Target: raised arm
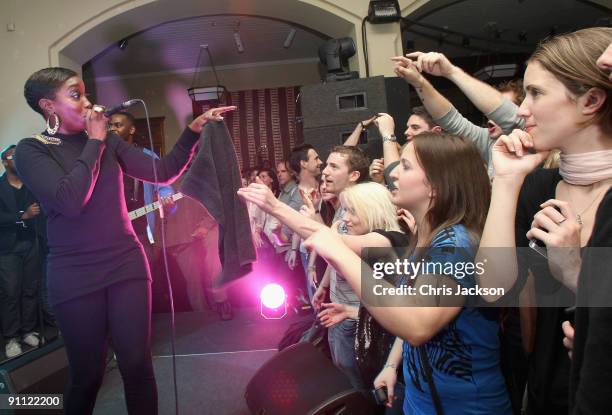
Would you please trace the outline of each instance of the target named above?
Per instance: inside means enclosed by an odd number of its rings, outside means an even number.
[[[359,122],[356,126],[354,130],[345,141],[343,144],[345,146],[357,146],[359,143],[359,139],[363,131],[366,130],[376,117],[374,116],[369,119]]]
[[[529,134],[516,129],[511,135],[500,137],[492,149],[493,163],[496,173],[492,186],[492,192],[490,205],[481,240],[476,262],[487,260],[486,272],[482,275],[476,277],[478,284],[483,287],[492,288],[504,288],[506,293],[514,286],[518,276],[518,266],[516,252],[516,226],[517,208],[520,191],[527,174],[536,168],[547,156],[548,152],[529,153],[528,149],[533,148],[533,140]],[[495,296],[484,296],[485,301],[494,301],[500,298]],[[532,219],[528,218],[520,218],[522,222],[530,223]]]
[[[388,138],[394,136],[395,126],[393,118],[388,114],[384,113],[380,113],[374,121],[379,130],[380,135],[383,139],[383,148],[384,166],[388,166],[392,163],[400,159],[400,153],[398,145],[396,141]]]
[[[481,112],[487,114],[492,112],[502,104],[503,97],[500,92],[491,86],[471,76],[465,72],[459,67],[451,63],[446,56],[440,53],[432,52],[427,53],[419,52],[407,54],[407,58],[414,60],[417,68],[420,72],[425,72],[435,76],[442,76],[448,79],[460,88],[461,90]]]
[[[456,306],[434,307],[435,296],[418,296],[407,296],[405,305],[410,307],[372,306],[364,302],[364,304],[372,316],[391,333],[396,335],[416,346],[425,343],[456,317],[461,310],[461,303]],[[363,299],[363,289],[362,278],[369,278],[369,275],[362,275],[362,261],[349,247],[345,245],[338,235],[328,229],[318,231],[305,242],[307,246],[316,250],[339,273],[345,278],[359,298]],[[427,285],[435,281],[443,281],[448,287],[453,287],[453,282],[448,276],[419,276],[416,281],[415,290],[427,280]],[[391,284],[383,280],[379,280],[385,288],[392,288]],[[452,301],[462,301],[461,296],[455,296]],[[331,245],[335,249],[328,249]]]
[[[155,182],[155,176],[153,170],[153,162],[156,166],[158,183],[167,183],[179,176],[190,159],[203,127],[207,123],[212,121],[219,122],[223,120],[223,113],[233,110],[237,107],[231,106],[210,109],[192,121],[183,132],[171,151],[163,158],[153,160],[139,149],[135,148],[114,135],[108,136],[109,146],[115,151],[125,173],[131,177],[150,182]]]
[[[413,86],[417,92],[425,108],[439,126],[446,132],[470,139],[475,143],[484,160],[489,161],[488,147],[489,143],[488,131],[484,128],[475,125],[461,115],[451,103],[433,87],[429,81],[424,77],[418,69],[415,62],[405,57],[397,57],[393,59],[395,63],[395,73],[399,76],[403,78]]]
[[[394,68],[394,72],[414,87],[428,113],[435,119],[440,118],[447,114],[453,107],[449,100],[436,90],[431,84],[421,73],[417,67],[415,61],[406,57],[400,56],[392,58]]]
[[[239,189],[238,194],[245,200],[254,204],[264,211],[275,217],[281,222],[286,225],[303,239],[307,238],[314,232],[320,229],[328,227],[321,223],[309,218],[276,199],[270,190],[266,185],[259,183],[253,183],[247,187]],[[342,235],[346,239],[349,246],[359,255],[363,247],[389,247],[390,245],[388,240],[380,234],[372,233],[358,236]]]

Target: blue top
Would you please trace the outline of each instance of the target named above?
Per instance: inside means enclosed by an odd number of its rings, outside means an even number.
[[[433,380],[445,414],[504,414],[511,415],[512,412],[500,366],[497,312],[495,308],[475,308],[465,307],[448,325],[422,346],[425,350],[431,367]],[[404,404],[404,414],[435,414],[435,408],[426,375],[419,356],[419,348],[412,346],[405,340],[403,350],[403,367],[406,389]],[[454,264],[474,261],[477,245],[470,237],[464,225],[454,225],[440,231],[434,238],[424,257],[426,262],[431,263]],[[475,283],[473,276],[464,276],[460,278],[456,275],[448,275],[462,287],[473,287]]]

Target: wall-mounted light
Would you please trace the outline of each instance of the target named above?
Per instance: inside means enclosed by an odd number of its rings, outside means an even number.
[[[122,51],[123,51],[127,48],[128,44],[128,39],[127,38],[120,40],[118,43],[118,48]]]
[[[237,31],[236,30],[233,34],[234,40],[238,53],[243,53],[244,51],[244,45],[241,38],[240,33]]]
[[[381,23],[396,22],[401,19],[401,13],[398,1],[396,0],[370,0],[368,11],[368,21],[372,24]]]
[[[291,47],[293,41],[296,34],[296,30],[295,28],[291,28],[284,42],[283,47],[287,49]]]

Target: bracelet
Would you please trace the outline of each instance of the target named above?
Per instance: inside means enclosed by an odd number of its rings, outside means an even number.
[[[394,134],[390,134],[392,135],[384,136],[382,138],[383,143],[384,142],[389,141],[396,142],[397,140],[396,136]]]
[[[367,126],[365,126],[363,121],[360,121],[361,126],[362,130],[362,131],[367,129]]]
[[[383,369],[388,368],[390,368],[397,369],[397,365],[395,364],[390,363],[386,363],[383,368]]]

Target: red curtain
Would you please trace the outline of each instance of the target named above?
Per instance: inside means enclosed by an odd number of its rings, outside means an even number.
[[[302,124],[295,121],[302,116],[299,105],[295,103],[299,92],[299,87],[276,88],[238,91],[226,93],[218,105],[213,101],[193,101],[193,108],[194,118],[213,106],[237,105],[236,111],[225,114],[225,121],[233,140],[239,163],[242,169],[257,166],[275,167],[277,162],[287,159],[293,146],[303,143]]]

